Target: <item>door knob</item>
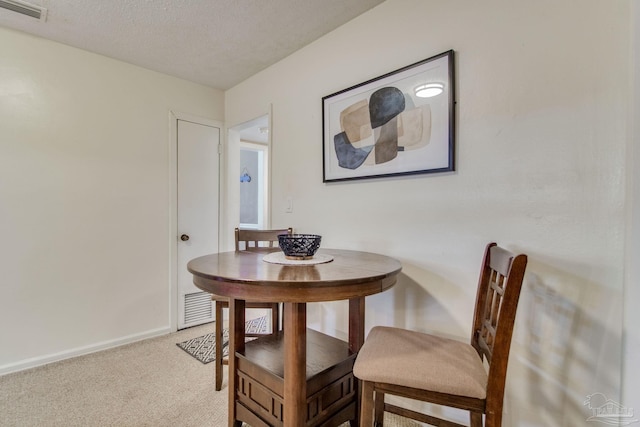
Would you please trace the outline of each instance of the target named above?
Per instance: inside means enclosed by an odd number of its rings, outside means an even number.
[[[180,239],[183,241],[188,241],[189,239],[189,235],[183,234],[180,236]]]

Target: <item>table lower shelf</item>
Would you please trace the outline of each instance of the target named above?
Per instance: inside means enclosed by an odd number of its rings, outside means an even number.
[[[350,351],[346,342],[311,329],[307,329],[307,364],[306,372],[307,382],[306,427],[322,426],[331,427],[356,418],[357,406],[357,389],[352,370],[356,355]],[[238,421],[243,421],[254,427],[274,427],[283,425],[284,363],[284,334],[280,332],[273,335],[265,336],[246,343],[244,352],[235,353],[238,358],[236,416]]]

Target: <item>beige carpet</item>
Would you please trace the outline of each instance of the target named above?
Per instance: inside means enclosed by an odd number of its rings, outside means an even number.
[[[141,426],[227,427],[227,390],[226,369],[222,392],[216,392],[214,388],[214,364],[203,364],[180,349],[175,343],[202,335],[212,330],[213,325],[209,324],[124,346],[0,377],[0,427],[38,427],[42,426],[79,427],[143,427]],[[386,427],[414,427],[420,424],[390,415]]]

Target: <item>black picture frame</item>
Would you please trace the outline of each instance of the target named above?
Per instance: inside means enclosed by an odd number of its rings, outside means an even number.
[[[455,114],[454,52],[450,50],[332,94],[322,98],[323,118],[323,182],[330,182],[454,171]],[[427,98],[420,95],[432,95]]]

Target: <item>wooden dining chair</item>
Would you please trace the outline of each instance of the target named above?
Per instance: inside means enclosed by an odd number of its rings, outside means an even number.
[[[262,252],[267,253],[279,250],[278,235],[283,234],[293,234],[292,228],[283,229],[261,230],[252,230],[235,228],[235,252],[241,251]],[[216,345],[215,352],[215,388],[218,392],[222,387],[223,374],[222,369],[224,364],[228,364],[228,358],[223,358],[223,309],[229,308],[229,298],[212,294],[212,299],[215,303],[215,341]],[[246,309],[267,309],[271,311],[271,329],[269,333],[274,333],[280,329],[280,304],[276,303],[253,301],[246,301]],[[245,336],[250,337],[260,336],[265,334],[249,332]]]
[[[362,398],[360,426],[383,426],[383,412],[386,411],[432,425],[452,427],[461,425],[426,414],[386,403],[384,396],[388,394],[470,411],[470,426],[475,427],[483,425],[483,414],[486,427],[501,427],[503,402],[508,359],[517,306],[528,257],[522,254],[517,256],[491,242],[486,248],[477,290],[474,318],[470,344],[433,335],[392,327],[374,327],[367,336],[354,364],[354,375],[362,381]],[[484,366],[483,357],[489,368]]]

